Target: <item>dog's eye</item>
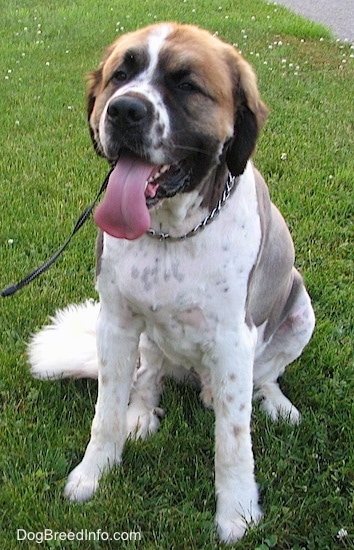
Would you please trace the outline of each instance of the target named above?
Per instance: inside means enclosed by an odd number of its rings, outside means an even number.
[[[119,82],[123,82],[127,80],[127,75],[125,71],[122,70],[118,70],[113,74],[112,79],[114,81]]]
[[[190,92],[188,93],[194,92],[198,92],[199,90],[199,88],[193,83],[189,81],[183,81],[179,83],[178,88],[180,90],[184,92]]]

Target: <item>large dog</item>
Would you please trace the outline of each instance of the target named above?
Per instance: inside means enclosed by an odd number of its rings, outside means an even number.
[[[90,438],[83,460],[70,474],[64,494],[73,500],[86,500],[96,492],[101,474],[120,461],[126,436],[144,437],[157,430],[163,412],[158,407],[163,376],[187,378],[200,386],[203,400],[215,410],[215,478],[217,501],[216,521],[221,539],[231,543],[242,537],[247,527],[261,518],[255,479],[250,429],[253,390],[272,419],[283,417],[296,424],[300,413],[282,393],[276,381],[287,365],[300,356],[314,329],[314,314],[300,274],[294,267],[294,251],[291,237],[282,216],[270,200],[267,187],[249,159],[268,111],[260,98],[253,70],[234,48],[194,26],[162,23],[122,36],[108,48],[98,69],[90,75],[88,85],[88,111],[90,130],[97,152],[114,165],[104,199],[94,215],[101,229],[98,241],[97,286],[100,297],[99,304],[90,302],[58,312],[51,325],[34,336],[28,350],[34,376],[42,378],[98,376],[98,399]]]

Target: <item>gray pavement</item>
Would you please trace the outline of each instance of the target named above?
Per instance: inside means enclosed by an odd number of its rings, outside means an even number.
[[[284,5],[296,13],[322,24],[330,28],[336,37],[343,41],[347,40],[351,43],[354,43],[354,0],[276,0],[276,3]]]

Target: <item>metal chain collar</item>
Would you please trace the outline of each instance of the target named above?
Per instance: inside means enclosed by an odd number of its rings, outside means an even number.
[[[215,208],[199,223],[190,231],[182,235],[177,236],[173,236],[168,233],[157,231],[151,228],[146,232],[147,235],[158,240],[181,241],[193,236],[203,229],[216,218],[224,205],[230,196],[235,187],[236,182],[238,178],[234,176],[229,173],[228,177],[226,181],[224,190],[221,197],[218,202]]]

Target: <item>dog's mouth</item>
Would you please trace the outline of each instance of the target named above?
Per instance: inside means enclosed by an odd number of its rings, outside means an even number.
[[[106,192],[104,198],[95,211],[94,218],[98,226],[107,233],[115,237],[132,240],[138,238],[150,228],[150,214],[149,210],[165,198],[174,196],[188,186],[192,171],[192,162],[187,159],[173,164],[155,165],[138,157],[135,153],[123,150],[110,176]]]

